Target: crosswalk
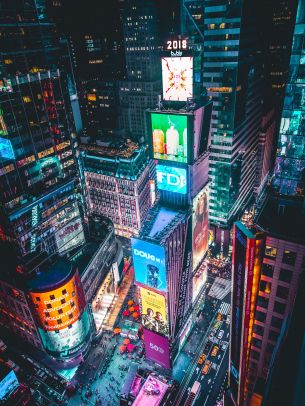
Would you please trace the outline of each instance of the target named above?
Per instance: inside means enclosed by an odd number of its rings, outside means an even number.
[[[228,315],[230,314],[230,309],[231,305],[228,303],[222,303],[220,307],[219,312],[220,313],[227,316]]]
[[[216,298],[220,300],[223,300],[228,293],[230,292],[231,286],[231,281],[223,278],[217,277],[212,285],[208,294],[210,296]]]

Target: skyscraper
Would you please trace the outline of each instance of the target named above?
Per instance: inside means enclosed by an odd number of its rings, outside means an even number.
[[[121,2],[121,11],[125,48],[127,80],[119,82],[119,88],[120,104],[121,108],[120,127],[125,129],[128,135],[134,139],[144,141],[145,135],[145,109],[154,107],[158,100],[158,95],[161,94],[161,72],[158,53],[158,39],[156,5],[154,1],[150,0],[125,0]]]
[[[77,195],[77,172],[74,157],[73,135],[75,131],[66,77],[59,68],[61,64],[60,46],[55,36],[54,25],[48,22],[45,12],[45,2],[21,2],[2,2],[1,19],[1,27],[5,35],[1,36],[2,54],[1,66],[0,97],[1,110],[0,119],[0,169],[1,233],[2,239],[11,239],[17,242],[23,255],[36,251],[58,252],[62,253],[82,242],[84,237]],[[62,235],[71,237],[63,244]]]
[[[204,0],[206,1],[183,0],[182,5],[182,27],[184,35],[189,35],[194,43],[193,47],[201,52],[201,75],[198,79],[213,103],[211,131],[212,140],[211,145],[209,174],[211,182],[210,207],[210,220],[212,224],[226,228],[245,206],[251,196],[255,182],[256,158],[258,143],[258,136],[262,113],[262,73],[259,49],[262,19],[256,14],[260,8],[257,4],[247,0],[230,2],[226,1]]]
[[[305,138],[304,134],[305,128],[305,116],[303,111],[305,100],[305,85],[304,81],[305,65],[305,59],[303,55],[304,49],[303,38],[305,34],[305,4],[303,0],[300,0],[298,6],[290,63],[288,79],[286,89],[278,142],[273,186],[280,195],[303,197],[305,193]]]

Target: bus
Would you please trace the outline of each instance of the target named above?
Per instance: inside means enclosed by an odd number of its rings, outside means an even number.
[[[197,381],[195,381],[189,394],[187,398],[186,402],[184,406],[193,406],[200,395],[201,384]]]

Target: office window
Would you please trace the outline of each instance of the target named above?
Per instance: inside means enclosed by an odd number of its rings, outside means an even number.
[[[263,281],[263,279],[260,283],[260,291],[261,291],[267,294],[270,294],[271,290],[271,282]]]
[[[252,342],[252,345],[258,348],[261,348],[262,344],[262,341],[256,338],[253,338],[251,342]]]
[[[292,271],[282,268],[280,271],[279,280],[283,281],[288,283],[291,282],[292,276]]]
[[[258,296],[257,305],[258,306],[262,307],[266,309],[268,308],[269,299],[265,297],[262,296]]]
[[[283,303],[282,303],[275,301],[274,306],[274,312],[281,314],[284,314],[285,312],[286,305]]]
[[[282,262],[289,265],[294,265],[295,263],[296,257],[296,253],[288,250],[285,250],[283,254]]]
[[[262,274],[266,276],[271,277],[273,276],[274,266],[269,264],[263,263],[262,266]]]
[[[58,324],[62,324],[62,320],[60,319],[57,320]]]
[[[271,330],[269,333],[269,334],[268,338],[273,341],[277,341],[279,334],[279,332],[276,332]]]
[[[58,314],[62,314],[63,312],[62,308],[61,310],[60,308],[58,311]]]
[[[52,308],[52,305],[51,304],[47,304],[47,308],[50,309]]]
[[[62,289],[62,293],[64,296],[67,292],[65,288],[63,291]]]
[[[71,314],[73,313],[69,314],[69,319],[72,319],[73,318],[73,314]]]
[[[50,295],[50,300],[54,300],[55,299],[55,295]]]
[[[273,316],[271,322],[271,326],[276,328],[280,329],[282,324],[282,319],[279,318],[275,316]]]
[[[63,299],[61,300],[61,304],[64,304],[66,301],[67,300]]]
[[[255,324],[254,324],[253,328],[253,332],[262,336],[263,336],[264,330],[263,326],[262,326]]]
[[[45,312],[45,316],[48,317],[50,316],[50,313],[49,312]]]
[[[266,257],[274,259],[276,257],[277,253],[277,249],[275,247],[267,246],[266,245],[265,251],[265,255]]]
[[[250,357],[256,360],[260,359],[259,358],[259,354],[260,356],[259,352],[255,351],[256,350],[251,350],[251,355]]]
[[[282,299],[287,299],[289,294],[289,289],[287,287],[279,286],[278,287],[276,292],[276,296]]]
[[[266,318],[266,313],[260,311],[256,311],[255,318],[257,320],[261,322],[265,322]]]
[[[36,297],[36,301],[40,302],[40,297]]]

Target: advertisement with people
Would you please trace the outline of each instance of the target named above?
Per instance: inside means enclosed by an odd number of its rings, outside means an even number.
[[[143,327],[149,330],[157,332],[163,335],[169,335],[169,328],[167,320],[166,311],[166,302],[164,296],[155,292],[144,288],[140,288],[141,311],[142,317],[142,321]]]
[[[157,165],[156,167],[157,183],[157,187],[161,190],[177,193],[186,194],[187,192],[186,169],[182,168],[177,168],[169,166],[161,165]]]
[[[192,218],[193,226],[192,230],[193,234],[193,248],[193,269],[194,271],[203,258],[206,253],[208,249],[209,234],[208,225],[208,185],[201,190],[201,191],[193,200],[193,213]]]
[[[146,356],[147,358],[168,369],[170,368],[169,342],[168,338],[161,336],[158,334],[144,328],[144,341]]]
[[[187,163],[187,116],[183,115],[173,114],[151,113],[152,134],[153,140],[153,155],[155,159]]]
[[[132,252],[136,283],[150,287],[162,291],[167,291],[165,260],[165,252],[164,247],[149,242],[134,238],[131,239],[132,245]]]
[[[174,57],[166,57],[162,58],[162,77],[163,99],[167,101],[187,101],[187,99],[193,97],[193,56],[182,56],[182,51],[176,51]]]

